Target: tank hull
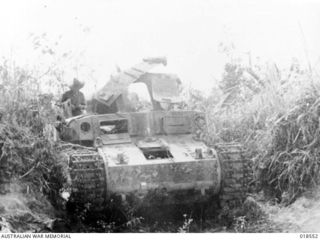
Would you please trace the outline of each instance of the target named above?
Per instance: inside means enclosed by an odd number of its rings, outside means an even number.
[[[189,190],[191,189],[200,190],[204,195],[206,190],[210,189],[215,194],[219,192],[221,181],[221,169],[217,155],[213,151],[209,154],[206,153],[207,147],[201,142],[193,140],[192,136],[188,135],[182,135],[178,136],[158,136],[158,141],[167,146],[168,156],[162,157],[153,152],[152,154],[158,157],[149,159],[149,149],[154,149],[154,142],[142,142],[139,138],[131,140],[134,142],[120,145],[113,145],[105,146],[99,150],[104,160],[106,168],[106,186],[108,194],[125,194],[133,192],[142,195],[151,190],[160,189],[167,192],[171,192],[181,190]],[[195,157],[195,149],[201,149],[203,155],[198,159]],[[119,163],[117,157],[120,153],[124,158],[124,163]]]
[[[172,137],[164,136],[158,137],[170,147],[170,158],[163,158],[149,159],[144,155],[144,151],[139,148],[140,139],[133,139],[134,143],[129,143],[109,145],[100,147],[96,153],[74,154],[70,156],[71,170],[71,175],[73,190],[73,198],[83,204],[90,202],[96,208],[102,208],[109,204],[112,200],[131,201],[146,205],[150,204],[150,196],[154,199],[161,199],[160,202],[153,202],[153,204],[177,204],[181,203],[205,200],[219,193],[221,184],[221,169],[219,160],[216,153],[212,150],[207,154],[207,148],[202,142],[196,141],[189,135],[182,135],[177,137]],[[195,151],[196,149],[201,149],[202,155],[198,160]],[[118,158],[119,153],[124,159],[122,163]]]
[[[69,202],[74,203],[78,206],[90,206],[91,211],[99,211],[108,208],[123,206],[130,206],[135,209],[156,205],[177,204],[184,204],[217,201],[221,206],[228,205],[236,205],[241,204],[246,195],[248,185],[251,178],[250,164],[243,155],[243,149],[237,145],[227,145],[223,147],[218,146],[219,158],[214,154],[211,158],[193,159],[190,156],[183,159],[171,159],[151,160],[152,164],[148,162],[143,163],[139,162],[139,154],[135,157],[131,164],[126,163],[120,164],[115,163],[112,159],[112,154],[123,147],[127,150],[130,150],[127,144],[122,145],[117,145],[100,148],[96,151],[89,151],[85,150],[71,154],[69,163],[70,169],[70,175],[72,183],[71,195]],[[187,145],[192,149],[190,146],[200,146],[190,141]],[[173,150],[175,145],[172,142]],[[186,144],[185,138],[183,143]]]

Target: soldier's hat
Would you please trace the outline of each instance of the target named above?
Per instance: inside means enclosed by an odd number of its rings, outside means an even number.
[[[72,89],[78,89],[78,90],[82,88],[84,86],[84,82],[80,81],[76,78],[74,78],[73,81],[72,85],[69,86],[71,90]]]

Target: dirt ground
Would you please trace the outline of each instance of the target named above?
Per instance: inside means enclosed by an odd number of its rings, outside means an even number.
[[[268,206],[267,209],[271,220],[277,224],[285,232],[320,232],[320,191],[319,189],[313,192],[308,192],[301,197],[290,206],[280,208],[275,206]]]
[[[254,222],[248,223],[238,218],[231,227],[219,226],[213,219],[210,224],[210,220],[206,223],[202,223],[200,228],[200,222],[196,220],[191,221],[188,217],[174,223],[166,230],[172,232],[191,232],[195,231],[200,232],[269,232],[282,232],[286,233],[307,232],[320,232],[320,190],[315,191],[309,191],[292,204],[288,206],[283,206],[259,202],[260,206],[267,218]],[[5,195],[0,195],[0,233],[17,232],[55,232],[55,228],[54,224],[58,219],[54,216],[55,210],[44,198],[42,202],[32,197],[21,194],[10,193]],[[165,232],[166,229],[160,227],[157,231],[157,225],[147,225],[143,220],[135,223],[134,227],[128,225],[124,232],[130,232],[130,227],[133,232],[144,232],[152,230],[152,232]],[[72,231],[87,232],[92,232],[98,229],[84,229],[85,225],[82,228],[77,230],[73,229]],[[113,230],[105,227],[98,230],[100,232],[106,230]],[[67,227],[63,225],[61,230],[68,231]]]

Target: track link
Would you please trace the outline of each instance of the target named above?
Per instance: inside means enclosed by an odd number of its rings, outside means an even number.
[[[222,183],[220,195],[219,194],[221,208],[226,206],[233,207],[238,206],[242,204],[246,197],[249,189],[249,184],[252,179],[252,165],[250,160],[245,157],[245,152],[242,146],[243,145],[231,143],[229,144],[220,144],[215,147],[218,153],[221,165],[222,171]]]

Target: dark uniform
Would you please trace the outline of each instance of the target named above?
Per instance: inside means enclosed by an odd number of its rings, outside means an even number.
[[[83,112],[84,106],[86,105],[85,98],[83,94],[83,93],[78,90],[75,90],[71,89],[63,94],[62,98],[62,102],[64,102],[69,99],[71,100],[72,108],[72,116],[77,116],[82,114]]]

